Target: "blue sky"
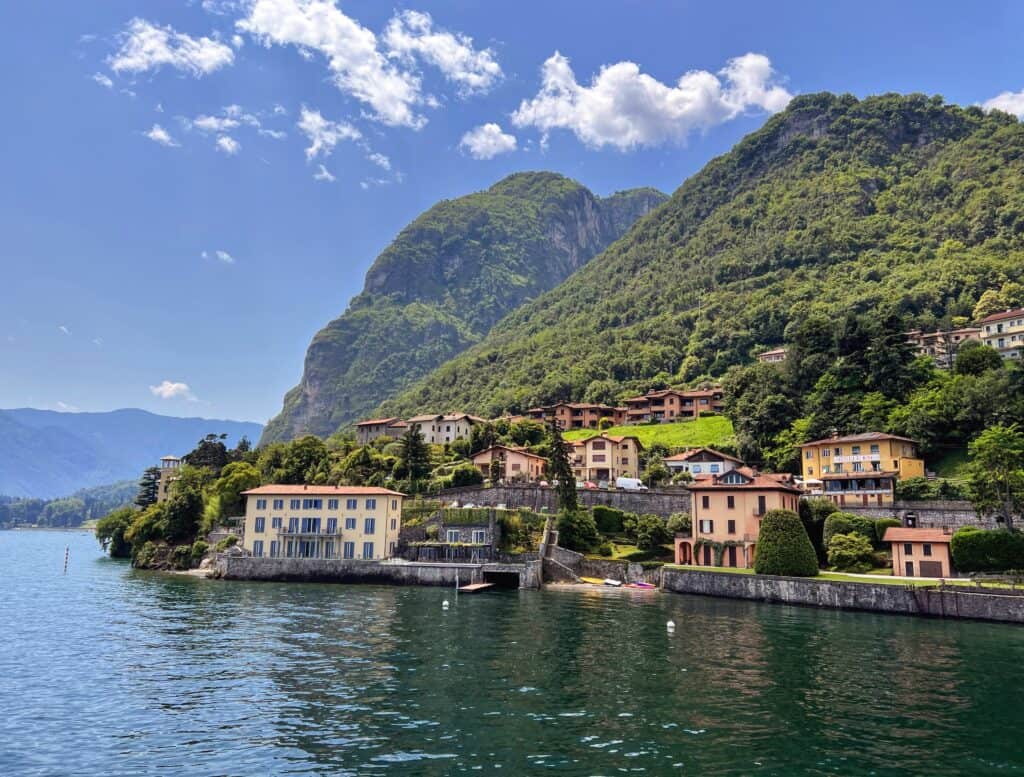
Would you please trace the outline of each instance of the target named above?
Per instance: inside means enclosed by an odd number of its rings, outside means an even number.
[[[360,291],[365,270],[401,227],[438,200],[478,190],[516,170],[548,169],[570,175],[600,194],[648,184],[669,192],[798,94],[826,90],[864,95],[889,91],[940,93],[950,102],[993,104],[1024,115],[1024,52],[1019,45],[1022,4],[910,3],[464,2],[403,4],[286,0],[66,3],[15,3],[5,8],[0,64],[7,115],[0,152],[0,272],[0,407],[102,410],[132,406],[174,415],[201,415],[263,421],[278,411],[283,393],[298,381],[307,342]]]

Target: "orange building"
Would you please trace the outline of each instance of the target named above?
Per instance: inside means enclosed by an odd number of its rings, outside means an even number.
[[[533,453],[524,448],[496,445],[474,455],[472,459],[473,464],[478,467],[485,477],[489,477],[490,473],[491,463],[496,460],[501,462],[501,478],[506,481],[519,480],[537,481],[543,478],[548,461],[545,457]]]
[[[675,560],[677,564],[695,564],[700,566],[753,567],[761,520],[768,511],[778,509],[797,511],[801,492],[789,473],[768,474],[743,466],[721,475],[702,476],[688,487],[691,493],[692,536],[675,538]]]
[[[625,417],[626,423],[643,423],[651,421],[668,422],[693,419],[705,412],[721,413],[724,408],[723,392],[720,386],[707,389],[682,390],[670,389],[651,391],[644,395],[631,398],[624,401],[626,408]]]
[[[527,415],[530,419],[542,422],[554,419],[559,428],[564,429],[590,428],[596,429],[601,419],[610,418],[614,426],[621,424],[625,418],[625,408],[617,408],[597,403],[573,403],[563,402],[552,405],[532,408],[527,411]]]
[[[891,544],[894,576],[943,578],[952,576],[953,572],[950,548],[952,531],[948,529],[911,528],[891,527],[885,532],[884,541]]]

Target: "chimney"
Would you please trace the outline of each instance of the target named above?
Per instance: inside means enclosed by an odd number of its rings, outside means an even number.
[[[838,429],[834,428],[831,431],[831,439],[835,440],[839,438],[839,433]]]

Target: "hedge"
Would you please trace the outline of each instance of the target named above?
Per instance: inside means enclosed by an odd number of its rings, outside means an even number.
[[[798,514],[787,510],[772,510],[767,513],[762,520],[756,549],[755,570],[757,574],[781,575],[810,577],[818,575],[818,565],[816,553]]]
[[[800,501],[799,506],[799,514],[818,557],[819,565],[827,562],[827,550],[824,543],[823,534],[824,522],[829,515],[838,512],[838,508],[831,500],[819,497]]]
[[[825,519],[823,535],[823,543],[826,549],[830,546],[832,537],[838,534],[845,534],[856,533],[861,535],[873,545],[876,541],[876,534],[873,520],[854,514],[842,512],[837,512],[830,515]]]
[[[601,505],[597,505],[592,508],[593,517],[598,531],[605,535],[621,533],[624,529],[623,522],[626,512],[614,508]]]
[[[951,552],[954,567],[961,572],[1001,572],[1011,570],[1024,570],[1024,533],[1005,529],[983,530],[973,527],[963,527],[951,537]]]

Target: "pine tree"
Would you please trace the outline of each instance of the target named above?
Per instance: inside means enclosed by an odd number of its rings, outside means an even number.
[[[430,452],[417,425],[412,424],[400,439],[400,458],[403,468],[415,491],[416,484],[427,477],[431,471]]]
[[[133,504],[143,509],[157,502],[159,489],[160,472],[157,467],[151,467],[146,469],[139,482],[139,488]]]
[[[557,482],[557,496],[559,509],[563,511],[575,512],[578,508],[578,503],[575,480],[572,470],[567,449],[560,430],[553,418],[548,424],[549,450],[549,461],[548,468],[549,476]]]

